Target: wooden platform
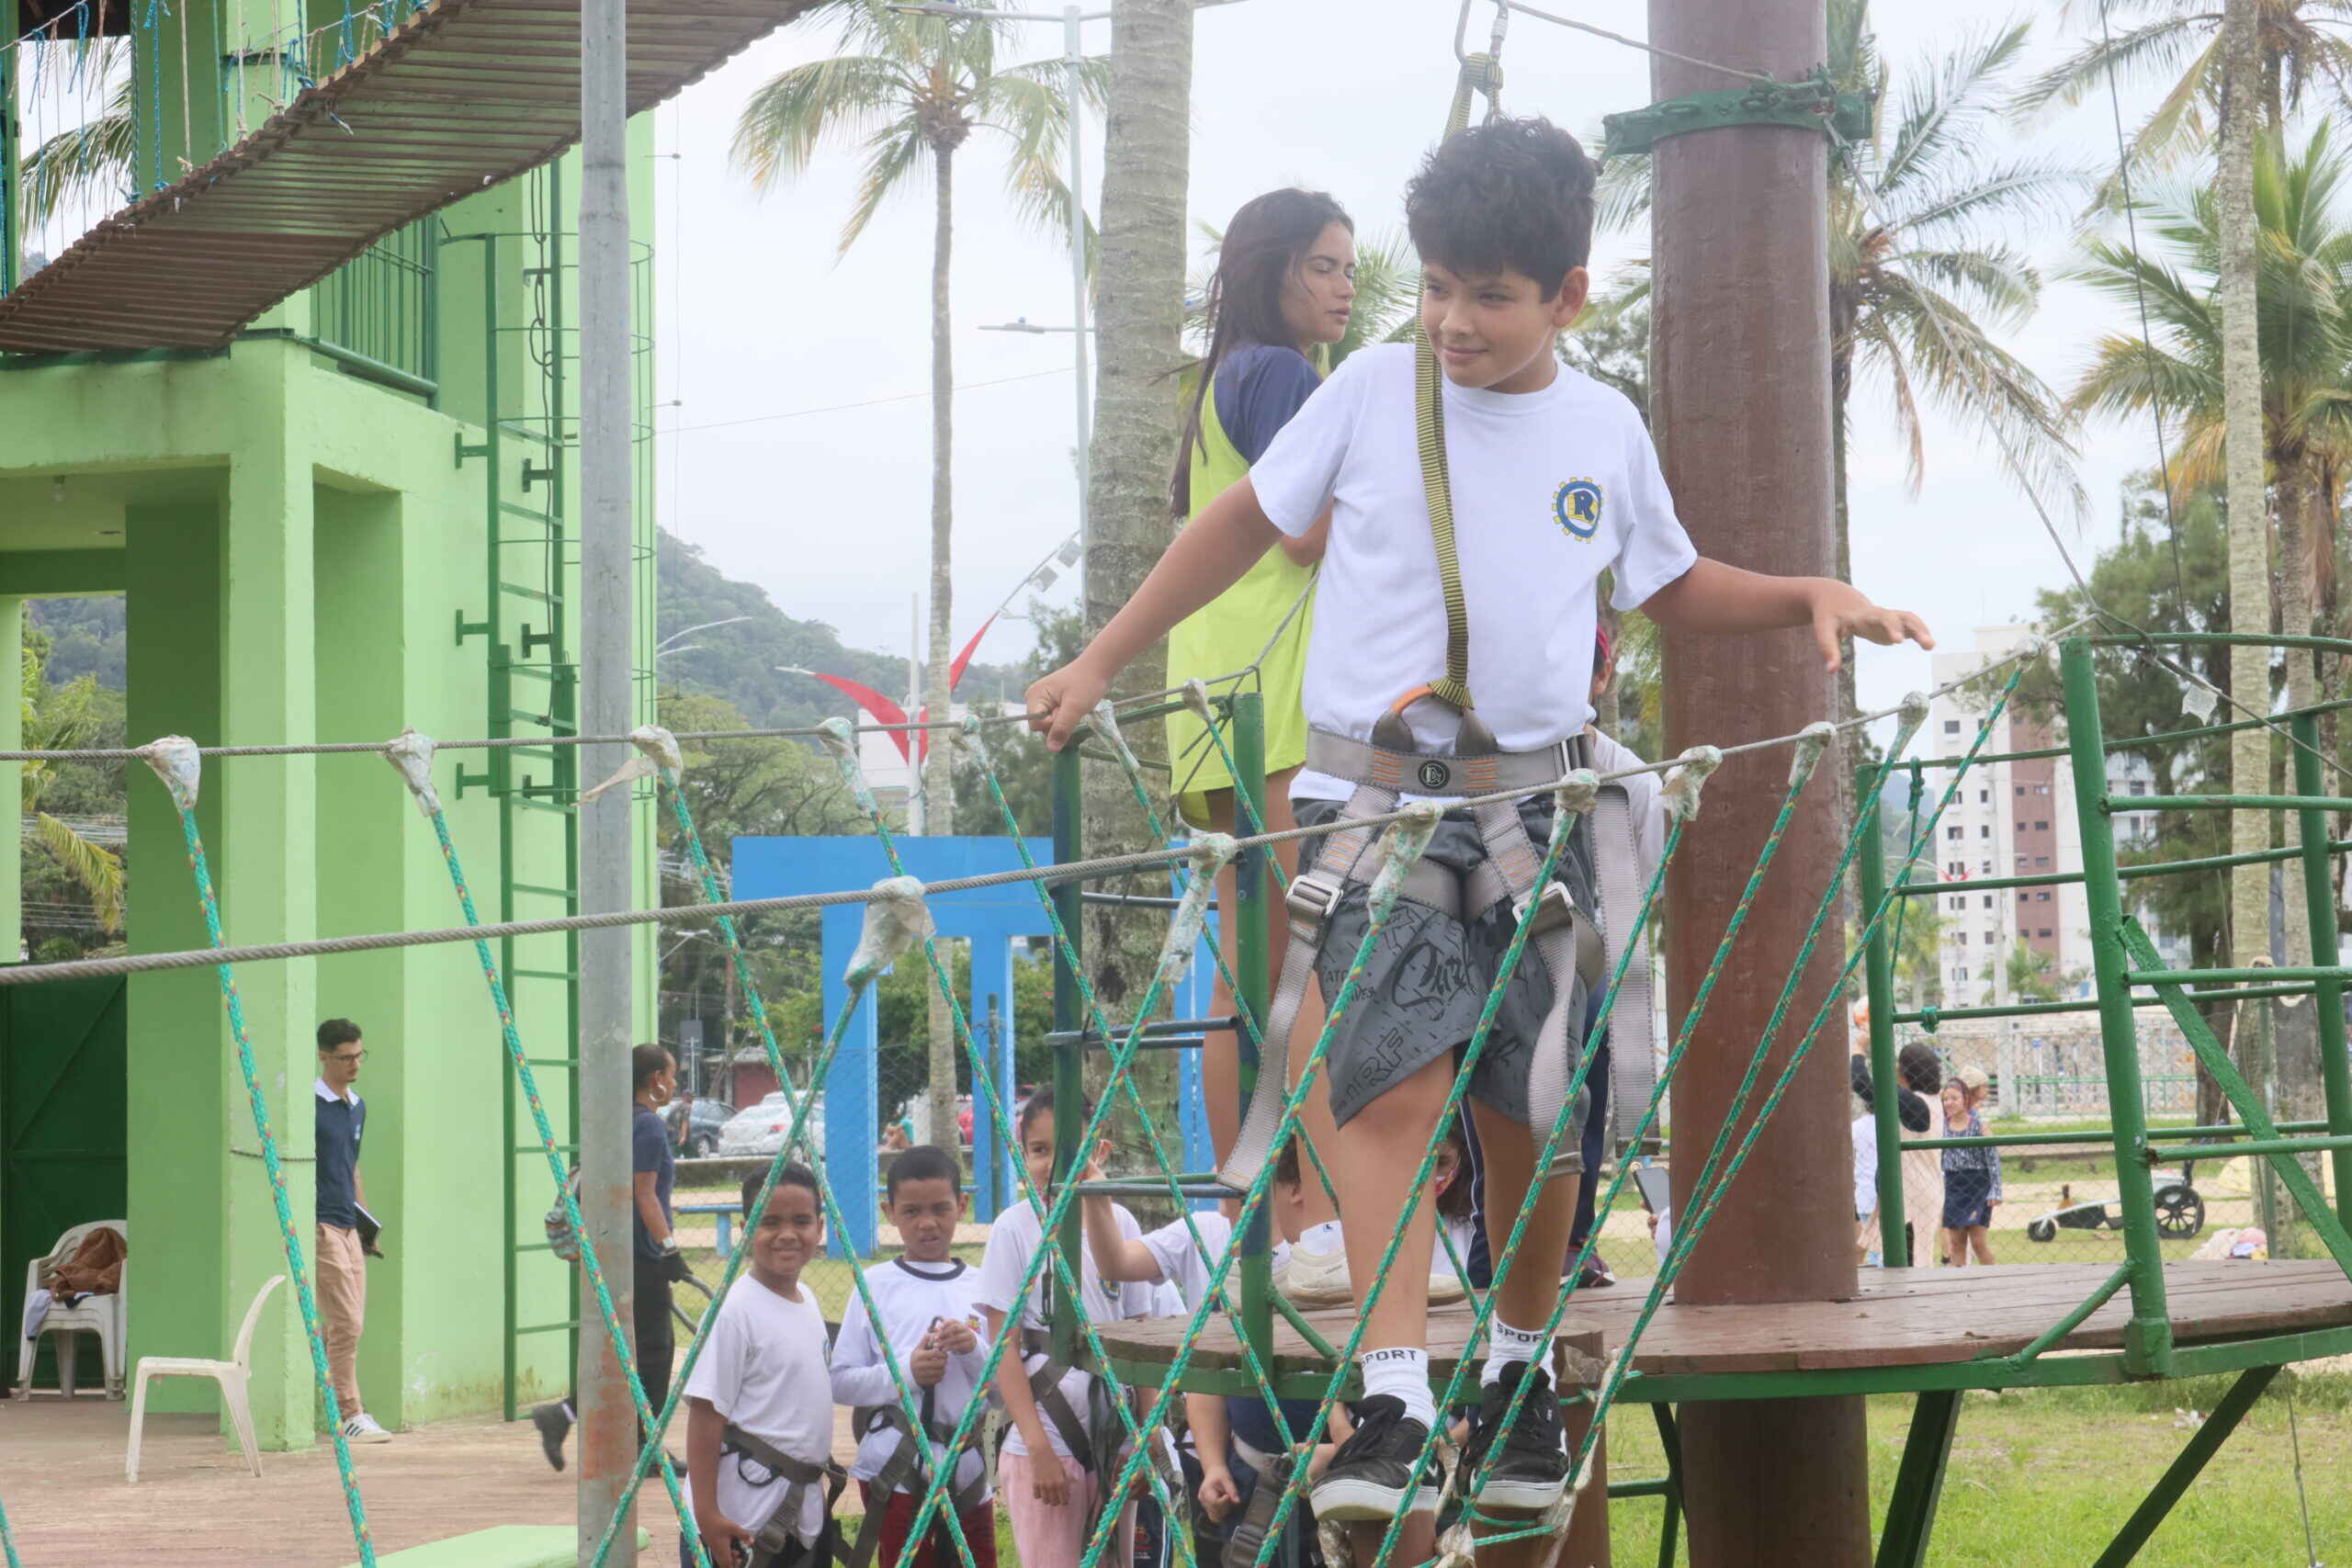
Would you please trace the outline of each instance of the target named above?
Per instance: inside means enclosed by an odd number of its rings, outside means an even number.
[[[576,0],[435,0],[359,59],[299,97],[230,150],[98,224],[0,301],[0,350],[33,352],[220,346],[268,308],[317,281],[395,229],[552,159],[579,140],[579,13]],[[665,101],[764,34],[810,10],[819,0],[633,0],[628,10],[628,111],[633,115]]]
[[[1704,1307],[1666,1303],[1642,1337],[1633,1363],[1637,1373],[1662,1378],[1947,1365],[2007,1355],[2025,1347],[2096,1292],[2113,1272],[2110,1265],[2089,1264],[1861,1270],[1858,1295],[1842,1303]],[[2183,1345],[2352,1326],[2352,1281],[2331,1261],[2173,1263],[2165,1269],[2176,1341]],[[1619,1351],[1645,1298],[1645,1281],[1631,1279],[1608,1289],[1578,1292],[1562,1329],[1599,1329],[1611,1355]],[[1183,1319],[1145,1319],[1102,1326],[1105,1348],[1114,1360],[1166,1364],[1182,1337]],[[2119,1349],[2129,1314],[2128,1297],[2119,1293],[2061,1344],[2061,1350]],[[1458,1360],[1473,1316],[1467,1304],[1432,1311],[1430,1345],[1434,1371],[1444,1372]],[[1205,1371],[1240,1372],[1243,1363],[1229,1321],[1211,1320],[1193,1353],[1193,1365]],[[1274,1374],[1329,1371],[1329,1365],[1296,1330],[1276,1319]],[[1351,1311],[1306,1314],[1317,1333],[1339,1347],[1353,1326]]]

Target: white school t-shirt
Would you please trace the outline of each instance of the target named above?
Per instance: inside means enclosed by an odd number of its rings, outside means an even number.
[[[1235,1232],[1232,1221],[1218,1210],[1194,1213],[1191,1219],[1207,1253],[1205,1260],[1182,1218],[1141,1235],[1141,1244],[1150,1252],[1159,1270],[1159,1280],[1175,1291],[1183,1314],[1189,1316],[1205,1299],[1212,1272],[1233,1245]],[[1270,1250],[1270,1264],[1278,1264],[1287,1255],[1287,1245],[1276,1240]],[[1228,1292],[1238,1291],[1238,1263],[1226,1274]]]
[[[1629,400],[1565,364],[1545,389],[1514,395],[1443,384],[1443,413],[1456,549],[1467,609],[1470,684],[1482,717],[1504,750],[1534,750],[1577,733],[1589,721],[1598,576],[1614,569],[1613,604],[1631,610],[1684,574],[1698,558],[1678,519],[1645,429]],[[1264,513],[1286,536],[1304,536],[1329,505],[1332,514],[1304,681],[1303,702],[1309,726],[1363,741],[1399,696],[1444,674],[1447,630],[1417,444],[1413,348],[1391,344],[1350,355],[1283,429],[1248,476]],[[1419,704],[1408,716],[1420,748],[1439,751],[1452,745],[1453,722],[1439,704]],[[1294,799],[1346,799],[1351,784],[1303,769],[1290,786]]]
[[[1003,1211],[991,1224],[974,1293],[975,1303],[1005,1313],[1008,1333],[1022,1327],[1043,1329],[1049,1324],[1047,1304],[1059,1297],[1061,1280],[1050,1261],[1041,1270],[1025,1303],[1019,1299],[1022,1280],[1041,1242],[1042,1229],[1035,1211],[1021,1201]],[[1154,1285],[1141,1282],[1107,1281],[1085,1247],[1080,1247],[1078,1272],[1087,1320],[1095,1325],[1155,1315]],[[1074,1369],[1064,1375],[1058,1385],[1082,1427],[1091,1434],[1089,1392],[1092,1379]],[[1115,1202],[1112,1209],[1122,1237],[1138,1239],[1141,1228],[1130,1211]],[[1056,1453],[1071,1458],[1057,1425],[1040,1412],[1049,1443]],[[1026,1456],[1028,1450],[1019,1427],[1011,1427],[1004,1438],[1005,1451]],[[1024,1355],[1023,1366],[1033,1371],[1046,1363],[1043,1352]]]
[[[731,1286],[684,1389],[685,1397],[707,1400],[723,1418],[793,1458],[821,1466],[830,1457],[833,1424],[826,1326],[819,1303],[806,1282],[799,1283],[797,1300],[787,1300],[747,1274]],[[742,1472],[765,1473],[743,1455],[725,1455],[717,1468],[717,1503],[723,1515],[756,1536],[783,1504],[790,1483],[755,1483]],[[820,1481],[806,1488],[795,1535],[813,1545],[823,1527],[826,1488]]]
[[[868,1267],[864,1275],[900,1372],[911,1380],[909,1360],[934,1323],[942,1319],[967,1323],[977,1337],[972,1351],[951,1355],[940,1382],[913,1390],[918,1407],[936,1428],[953,1430],[973,1397],[989,1338],[977,1299],[978,1269],[959,1259],[931,1266],[899,1258]],[[852,1407],[899,1404],[899,1398],[862,1297],[852,1292],[833,1350],[831,1379],[833,1402]],[[863,1438],[848,1473],[859,1481],[873,1481],[906,1439],[897,1428],[878,1427]],[[959,1463],[956,1485],[966,1485],[987,1469],[978,1450],[967,1450]],[[920,1471],[899,1489],[921,1492],[925,1475]],[[944,1445],[933,1443],[934,1452],[944,1457]]]

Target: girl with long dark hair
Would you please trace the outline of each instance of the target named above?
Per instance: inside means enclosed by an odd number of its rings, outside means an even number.
[[[1354,293],[1353,223],[1335,200],[1324,194],[1287,187],[1261,195],[1240,207],[1226,229],[1206,299],[1208,349],[1190,385],[1185,438],[1171,481],[1171,507],[1186,520],[1244,476],[1320,382],[1314,355],[1346,333]],[[1310,623],[1313,570],[1322,552],[1328,517],[1306,537],[1281,541],[1227,592],[1177,626],[1169,638],[1168,683],[1203,679],[1215,694],[1254,689],[1262,694],[1265,727],[1265,829],[1276,831],[1293,826],[1287,785],[1305,758],[1306,728],[1299,698]],[[1250,830],[1238,818],[1234,784],[1222,756],[1195,716],[1180,713],[1167,721],[1173,784],[1187,819],[1226,833]],[[1234,1035],[1218,1033],[1204,1049],[1204,1087],[1213,1144],[1222,1161],[1238,1132],[1238,1046]],[[1261,899],[1277,967],[1286,932],[1278,898]],[[1231,870],[1218,885],[1219,908],[1238,909]],[[1221,920],[1220,942],[1232,964],[1238,921]],[[1235,1010],[1221,983],[1214,1008],[1223,1017]],[[1328,1209],[1318,1180],[1306,1184],[1317,1210]],[[1329,1125],[1326,1113],[1310,1116],[1309,1135]]]

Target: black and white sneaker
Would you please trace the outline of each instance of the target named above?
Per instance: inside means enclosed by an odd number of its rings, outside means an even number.
[[[1569,1466],[1558,1403],[1547,1377],[1521,1361],[1506,1364],[1498,1381],[1484,1385],[1481,1406],[1461,1459],[1460,1485],[1467,1495],[1482,1467],[1491,1466],[1475,1502],[1498,1509],[1543,1511],[1565,1495]],[[1512,1393],[1524,1379],[1531,1382],[1516,1416],[1506,1429],[1501,1424]]]
[[[1435,1513],[1442,1482],[1433,1458],[1415,1471],[1430,1436],[1426,1423],[1407,1416],[1402,1400],[1387,1394],[1366,1398],[1354,1406],[1355,1434],[1339,1449],[1310,1495],[1317,1519],[1340,1520],[1388,1519],[1403,1513]]]

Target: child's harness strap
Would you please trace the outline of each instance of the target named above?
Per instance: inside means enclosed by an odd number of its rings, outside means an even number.
[[[1403,716],[1410,696],[1383,716],[1369,745],[1311,735],[1309,767],[1353,779],[1355,787],[1340,814],[1347,826],[1324,837],[1314,863],[1292,881],[1288,895],[1289,942],[1268,1010],[1256,1081],[1232,1154],[1218,1172],[1222,1180],[1248,1187],[1269,1157],[1289,1085],[1291,1034],[1329,927],[1349,883],[1369,883],[1378,868],[1367,853],[1376,831],[1363,820],[1392,812],[1403,792],[1458,799],[1556,782],[1583,762],[1586,749],[1580,735],[1532,753],[1504,753],[1476,713],[1464,711],[1456,751],[1441,757],[1419,753]],[[1424,860],[1408,880],[1403,897],[1465,921],[1505,901],[1516,916],[1536,904],[1530,940],[1554,981],[1554,1000],[1540,1034],[1530,1072],[1529,1104],[1537,1126],[1549,1127],[1564,1107],[1577,1055],[1569,1043],[1583,1021],[1571,1015],[1577,976],[1589,990],[1600,984],[1608,955],[1599,922],[1560,882],[1536,887],[1543,859],[1511,799],[1484,801],[1469,807],[1487,850],[1487,867],[1464,876]],[[1580,1156],[1563,1155],[1562,1164],[1580,1168]]]
[[[867,1568],[878,1547],[887,1498],[926,1475],[928,1463],[943,1463],[958,1470],[967,1455],[978,1452],[982,1436],[976,1425],[962,1447],[939,1457],[954,1435],[952,1428],[932,1420],[926,1407],[929,1446],[915,1438],[904,1413],[896,1404],[857,1407],[853,1413],[853,1431],[860,1441],[877,1428],[898,1433],[899,1441],[869,1483],[878,1505],[869,1508],[856,1539],[844,1558],[845,1568]],[[960,1515],[979,1506],[988,1490],[987,1465],[981,1463],[969,1482],[953,1485],[949,1503]]]
[[[802,1551],[796,1533],[808,1488],[820,1483],[826,1486],[825,1514],[830,1516],[846,1480],[845,1472],[829,1461],[820,1465],[789,1456],[771,1443],[730,1422],[722,1429],[721,1454],[740,1456],[769,1472],[772,1479],[762,1486],[781,1483],[786,1486],[785,1498],[754,1540],[752,1568],[763,1568],[795,1560]],[[820,1544],[808,1560],[820,1568],[830,1562],[830,1552],[823,1551],[824,1535],[820,1529]]]

